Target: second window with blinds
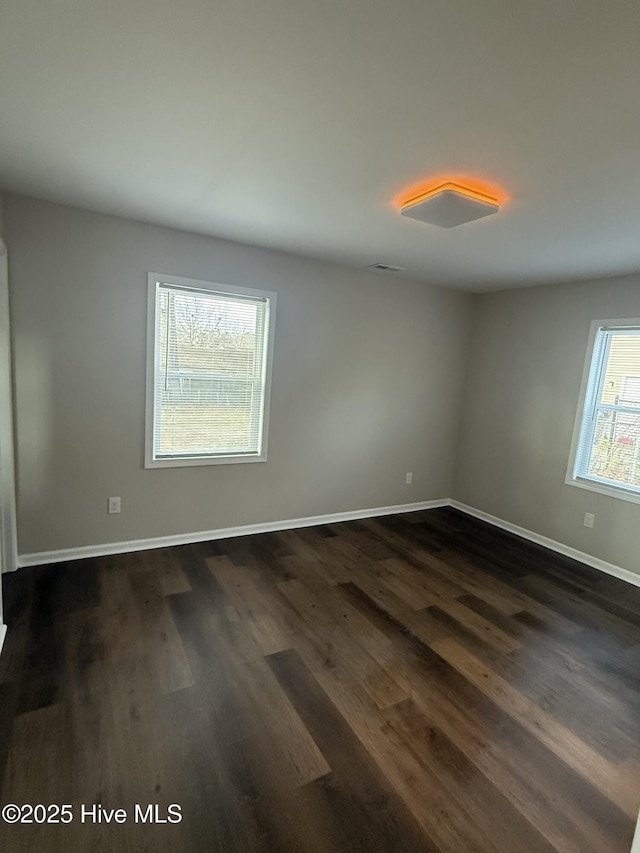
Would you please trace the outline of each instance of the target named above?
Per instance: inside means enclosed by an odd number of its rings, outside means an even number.
[[[149,277],[146,442],[145,467],[161,467],[259,461],[266,461],[271,370],[276,293],[151,273]]]
[[[640,503],[640,322],[636,320],[598,322],[592,324],[589,349],[566,483]]]

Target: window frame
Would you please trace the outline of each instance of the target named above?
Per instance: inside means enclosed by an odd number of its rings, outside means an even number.
[[[272,291],[267,291],[161,273],[149,272],[148,276],[147,303],[146,384],[145,419],[145,452],[144,469],[267,462],[268,436],[277,294]],[[155,450],[156,421],[155,417],[156,363],[157,350],[156,327],[157,292],[160,285],[167,285],[186,290],[264,299],[267,304],[267,317],[265,325],[266,338],[264,378],[264,397],[260,449],[258,453],[228,454],[156,458]]]
[[[593,320],[590,328],[576,415],[575,419],[565,483],[580,488],[634,503],[640,503],[640,487],[633,487],[603,478],[589,477],[577,473],[580,447],[584,433],[585,441],[590,435],[596,418],[590,417],[586,424],[587,409],[596,405],[594,397],[600,387],[599,381],[594,385],[591,381],[592,372],[596,369],[596,364],[600,365],[603,357],[596,347],[600,330],[640,330],[640,318]]]

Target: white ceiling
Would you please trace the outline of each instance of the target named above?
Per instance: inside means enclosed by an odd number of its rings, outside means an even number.
[[[640,271],[640,4],[635,0],[45,0],[2,0],[0,19],[0,186],[7,190],[363,267],[378,261],[408,268],[402,275],[447,286],[481,290]],[[421,178],[476,175],[503,188],[511,198],[500,213],[449,231],[402,218],[391,202],[398,192]]]

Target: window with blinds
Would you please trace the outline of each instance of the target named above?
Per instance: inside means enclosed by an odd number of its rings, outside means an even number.
[[[146,467],[265,460],[275,294],[211,283],[151,275],[149,290],[149,346]]]
[[[619,494],[623,491],[640,498],[640,325],[598,325],[595,331],[591,362],[584,394],[584,407],[580,421],[572,474],[573,481],[578,484],[584,483],[601,486],[598,490]]]

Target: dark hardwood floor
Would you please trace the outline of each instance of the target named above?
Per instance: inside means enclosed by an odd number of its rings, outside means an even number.
[[[144,851],[198,853],[245,851],[420,851],[450,853],[628,853],[640,801],[640,590],[492,528],[449,508],[22,570],[4,579],[8,638],[0,662],[0,804],[71,804],[72,824],[0,824],[1,851]],[[136,823],[135,805],[152,803],[165,819],[169,804],[181,805],[181,823]],[[114,808],[126,809],[126,824],[81,822],[81,809],[98,803],[107,817]]]

